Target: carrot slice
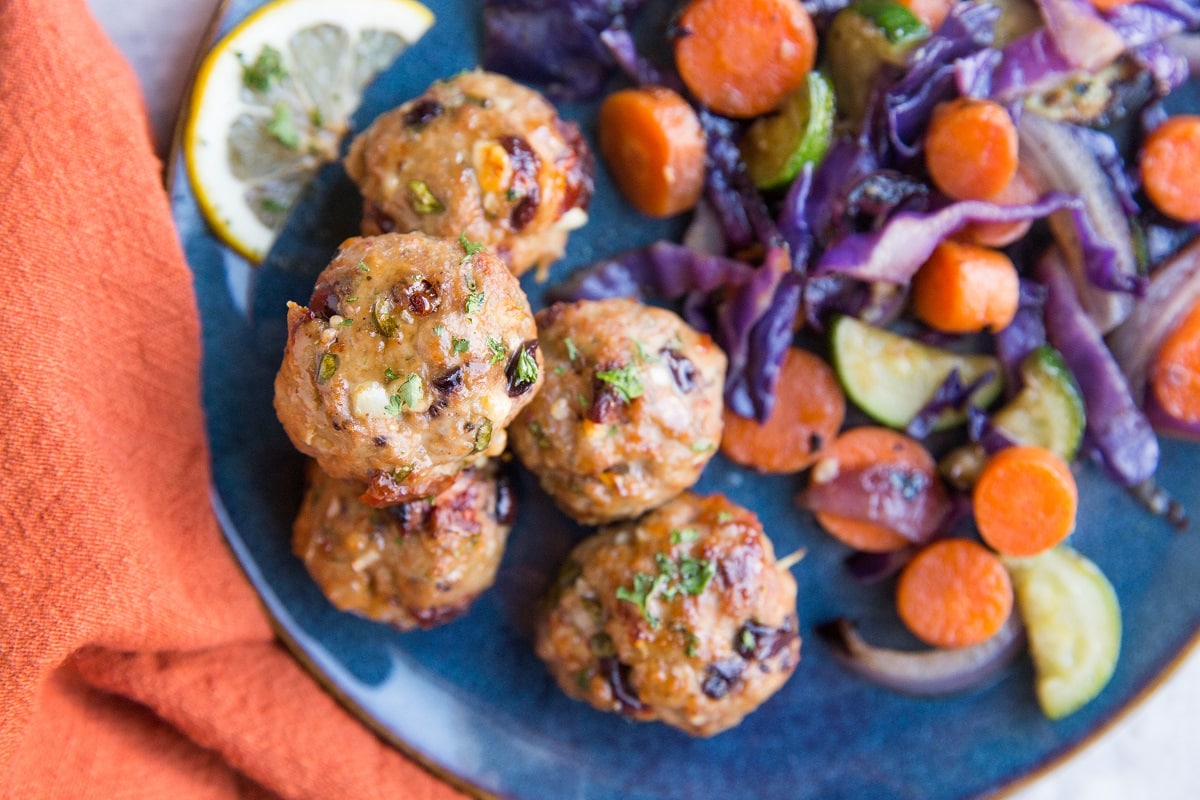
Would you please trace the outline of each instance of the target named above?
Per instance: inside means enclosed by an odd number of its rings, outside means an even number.
[[[948,14],[955,0],[898,0],[899,4],[904,6],[932,31],[937,29],[942,23]]]
[[[1150,382],[1155,398],[1164,411],[1172,417],[1187,422],[1200,422],[1200,302],[1186,316],[1165,338],[1161,344],[1150,372]]]
[[[953,238],[967,243],[996,248],[1004,247],[1022,238],[1032,226],[1032,220],[1009,222],[973,222],[965,226],[956,233]],[[996,195],[988,199],[998,205],[1011,206],[1030,204],[1036,202],[1040,197],[1037,187],[1018,163],[1018,168],[1010,182]]]
[[[844,394],[833,370],[821,357],[794,346],[788,350],[782,364],[776,390],[776,401],[771,416],[762,424],[725,410],[721,450],[730,460],[765,473],[791,473],[806,469],[819,455],[826,444],[835,438],[844,420],[846,403]]]
[[[1183,222],[1200,222],[1200,115],[1178,115],[1167,120],[1148,134],[1142,146],[1140,169],[1144,190],[1153,204],[1166,215]]]
[[[698,100],[719,114],[742,118],[754,117],[778,108],[787,95],[799,87],[815,63],[817,40],[812,18],[798,0],[690,0],[679,19],[680,35],[675,44],[675,62],[681,78]]]
[[[813,466],[814,475],[825,469],[862,469],[874,464],[887,463],[910,467],[936,480],[936,463],[932,456],[918,441],[888,428],[873,426],[864,426],[846,430],[829,444]],[[843,515],[824,512],[813,512],[817,522],[827,533],[852,548],[866,552],[888,552],[901,549],[912,543],[900,534],[876,523]]]
[[[1135,1],[1136,0],[1091,0],[1093,6],[1100,10],[1105,11],[1112,10]]]
[[[1078,487],[1068,464],[1051,450],[1036,446],[1016,446],[1003,449],[990,456],[984,466],[973,492],[973,504],[976,523],[983,541],[1002,554],[1020,557],[1036,555],[1060,543],[1074,530],[1078,503]]]
[[[1015,316],[1019,301],[1019,277],[1013,262],[1000,251],[952,241],[946,241],[938,245],[929,259],[914,276],[911,286],[912,307],[915,315],[931,327],[948,333],[971,333],[987,329],[1000,330],[1007,326]]]
[[[1012,118],[1002,105],[989,100],[960,97],[940,104],[933,112],[924,140],[926,166],[935,185],[945,194],[956,199],[990,199],[1003,190],[1013,178],[1018,165],[1018,136]]]
[[[922,549],[904,568],[897,583],[896,596],[897,611],[902,621],[915,636],[930,645],[942,648],[961,648],[981,643],[996,633],[1012,613],[1014,597],[1011,579],[999,557],[982,545],[970,539],[952,538],[939,540]]]
[[[680,95],[664,86],[646,86],[618,91],[608,96],[600,106],[598,118],[598,134],[599,148],[609,166],[615,181],[628,201],[645,214],[658,217],[670,216],[692,208],[698,200],[703,188],[705,169],[705,138],[695,111]]]

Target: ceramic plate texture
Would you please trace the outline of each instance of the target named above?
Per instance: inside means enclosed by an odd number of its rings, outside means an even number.
[[[845,673],[813,633],[814,625],[838,615],[853,616],[872,639],[900,642],[888,584],[864,589],[849,579],[841,562],[847,552],[822,534],[791,502],[800,480],[792,476],[764,478],[716,458],[697,490],[725,493],[759,513],[780,554],[808,547],[808,556],[794,569],[800,588],[802,662],[788,685],[738,728],[707,740],[695,740],[660,724],[632,724],[565,698],[531,650],[532,615],[538,598],[567,551],[585,532],[560,516],[527,475],[520,476],[521,508],[497,584],[466,617],[434,631],[404,634],[333,609],[290,551],[290,527],[302,493],[302,460],[288,442],[272,410],[272,381],[285,343],[285,301],[307,301],[313,280],[343,238],[356,234],[360,200],[339,167],[326,168],[265,265],[253,270],[208,232],[177,158],[172,192],[175,215],[195,281],[204,334],[204,397],[212,449],[216,504],[231,546],[297,656],[370,725],[428,765],[478,793],[522,800],[760,799],[915,798],[930,800],[988,796],[1068,754],[1144,694],[1192,642],[1200,624],[1200,535],[1179,535],[1085,465],[1080,472],[1082,514],[1072,544],[1100,566],[1115,585],[1122,605],[1124,640],[1120,662],[1110,686],[1082,711],[1058,723],[1046,720],[1035,705],[1032,668],[1024,658],[996,684],[974,694],[941,700],[918,700],[890,693]],[[472,0],[425,0],[438,16],[436,26],[369,90],[354,124],[360,130],[381,112],[422,91],[430,82],[476,64],[481,10]],[[567,256],[553,271],[551,281],[602,255],[678,233],[677,223],[648,222],[625,206],[601,172],[590,225],[572,236]],[[1194,512],[1200,511],[1200,446],[1165,441],[1160,480]],[[566,105],[564,115],[578,120],[594,144],[593,108]],[[234,1],[219,24],[222,33],[260,3]],[[525,284],[536,309],[544,289],[527,276]]]

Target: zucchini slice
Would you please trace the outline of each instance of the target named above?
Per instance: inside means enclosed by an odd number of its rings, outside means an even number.
[[[832,86],[826,77],[819,72],[813,71],[806,76],[804,83],[787,97],[778,113],[760,118],[751,125],[742,139],[740,148],[751,179],[761,190],[787,186],[807,163],[817,164],[824,156],[832,138],[834,122],[834,96]]]
[[[878,422],[897,429],[904,429],[925,406],[955,369],[964,385],[974,382],[990,372],[992,377],[981,385],[971,398],[975,405],[983,409],[996,400],[1003,388],[1002,372],[997,358],[984,354],[962,354],[923,343],[847,316],[834,320],[831,331],[831,345],[833,366],[848,397],[860,408]],[[963,423],[966,413],[947,409],[933,427],[940,430]]]
[[[1039,704],[1048,719],[1060,719],[1075,712],[1099,694],[1111,679],[1118,660],[1122,634],[1121,615],[1116,593],[1109,581],[1095,564],[1068,546],[1061,545],[1033,557],[1003,559],[1012,576],[1018,606],[1027,627],[1031,652],[1036,674],[1036,692]]]

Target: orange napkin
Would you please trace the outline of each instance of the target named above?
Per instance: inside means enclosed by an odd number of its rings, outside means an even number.
[[[5,309],[0,345],[0,796],[16,798],[224,798],[228,797],[463,798],[373,735],[326,695],[277,642],[252,590],[226,548],[209,505],[210,478],[199,396],[199,329],[190,275],[178,242],[135,77],[91,17],[83,0],[6,0],[0,3],[0,285]]]

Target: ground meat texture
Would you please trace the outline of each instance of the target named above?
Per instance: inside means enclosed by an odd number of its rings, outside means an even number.
[[[517,455],[564,511],[583,523],[596,524],[635,516],[658,505],[694,484],[717,448],[722,432],[722,390],[727,358],[707,335],[699,334],[672,312],[623,299],[555,305],[538,313],[539,343],[546,362],[545,386],[512,426],[510,437]]]
[[[438,240],[419,233],[348,239],[330,265],[318,276],[308,307],[289,303],[287,345],[274,388],[277,415],[297,449],[314,458],[330,476],[367,483],[364,501],[380,506],[442,492],[462,468],[504,450],[508,423],[534,395],[543,377],[533,315],[517,280],[498,258],[469,241]]]
[[[511,495],[493,460],[460,473],[447,490],[433,498],[381,509],[365,505],[357,499],[363,487],[355,482],[331,479],[310,461],[308,489],[293,528],[293,547],[326,597],[338,608],[406,630],[433,627],[462,615],[480,593],[492,585],[512,521],[504,512],[504,503],[511,503]]]
[[[575,124],[561,120],[553,106],[537,93],[501,75],[473,70],[433,84],[424,94],[383,115],[353,141],[344,165],[364,196],[363,232],[420,231],[452,239],[461,233],[494,249],[517,275],[536,264],[547,265],[562,255],[570,230],[584,224],[592,190],[593,158]]]
[[[576,547],[565,563],[537,627],[536,650],[567,695],[636,720],[658,720],[696,736],[709,736],[734,726],[783,686],[798,664],[800,647],[796,609],[797,584],[790,573],[777,565],[773,548],[754,514],[719,495],[704,498],[687,492],[640,519],[610,525]]]

